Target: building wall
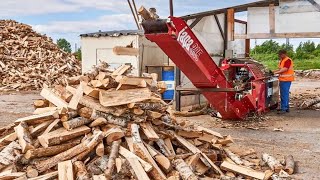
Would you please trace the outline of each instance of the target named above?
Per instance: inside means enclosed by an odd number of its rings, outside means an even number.
[[[81,37],[82,59],[82,73],[89,71],[93,65],[99,64],[99,61],[108,62],[112,66],[116,67],[124,63],[131,63],[133,67],[132,74],[139,75],[139,57],[133,56],[118,56],[113,53],[113,47],[118,46],[126,46],[132,43],[135,48],[139,47],[138,41],[139,37],[138,35],[128,35],[126,36],[112,37],[106,36],[108,37]]]

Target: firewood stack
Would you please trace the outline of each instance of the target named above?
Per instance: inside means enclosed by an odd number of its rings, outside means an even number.
[[[158,89],[155,76],[137,77],[125,76],[131,66],[124,65],[112,72],[106,70],[107,64],[102,64],[90,73],[82,76],[73,77],[68,79],[68,86],[57,86],[52,89],[45,86],[41,92],[42,99],[34,102],[35,109],[34,115],[18,119],[12,124],[0,129],[1,138],[0,167],[0,179],[53,179],[59,178],[64,180],[83,179],[92,179],[96,180],[105,179],[133,179],[144,180],[153,179],[157,180],[168,179],[174,180],[211,179],[231,179],[235,178],[264,179],[292,174],[294,167],[293,156],[285,157],[286,164],[282,164],[273,157],[267,154],[263,154],[264,166],[253,149],[235,149],[228,146],[234,141],[230,136],[223,136],[219,133],[207,128],[191,125],[175,118],[169,107],[156,93]]]
[[[52,42],[52,39],[44,35],[41,35],[32,30],[31,26],[24,24],[22,24],[12,20],[0,20],[0,90],[36,90],[42,88],[43,83],[50,85],[66,85],[65,79],[81,74],[81,66],[79,61],[74,56],[59,49],[57,45]]]

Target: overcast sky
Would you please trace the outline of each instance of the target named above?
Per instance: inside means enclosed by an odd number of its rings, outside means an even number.
[[[85,33],[96,32],[100,30],[104,31],[128,29],[136,29],[135,23],[128,5],[127,0],[6,0],[2,0],[0,7],[0,19],[13,19],[20,22],[28,24],[33,26],[34,30],[43,34],[46,34],[55,40],[58,38],[65,38],[72,43],[72,47],[76,42],[79,46],[79,34]],[[203,11],[217,9],[245,3],[253,2],[256,0],[174,0],[174,12],[176,16],[184,15]],[[168,0],[135,0],[138,8],[142,5],[146,6],[148,9],[150,6],[157,8],[158,14],[165,19],[169,14]],[[238,18],[246,18],[244,14]],[[301,40],[295,40],[294,43],[296,44]]]

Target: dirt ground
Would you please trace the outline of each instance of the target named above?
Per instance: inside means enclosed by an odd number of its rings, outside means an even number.
[[[293,155],[297,163],[296,173],[292,177],[295,179],[316,180],[320,179],[320,111],[314,110],[299,110],[294,107],[290,113],[279,116],[274,112],[270,112],[263,116],[260,120],[241,122],[222,121],[207,115],[185,118],[184,119],[196,124],[211,128],[225,135],[230,134],[234,139],[237,146],[254,148],[260,154],[263,152],[271,154],[280,159],[289,154]],[[0,127],[12,122],[18,118],[31,114],[33,110],[32,102],[36,99],[41,99],[39,92],[9,92],[4,93],[0,93]],[[309,95],[320,95],[320,81],[305,79],[300,79],[292,84],[292,96],[295,101],[300,101],[300,94]],[[279,131],[274,131],[274,128],[283,129],[283,132]]]

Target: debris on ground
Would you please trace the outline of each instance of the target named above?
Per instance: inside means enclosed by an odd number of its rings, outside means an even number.
[[[311,108],[319,109],[320,107],[320,96],[318,96],[316,97],[307,99],[303,101],[299,107],[301,109],[313,109]]]
[[[320,77],[320,69],[310,69],[308,70],[295,70],[295,75],[299,77],[304,77],[312,79],[319,79]]]
[[[263,179],[269,179],[272,175],[284,177],[284,172],[293,174],[294,165],[293,156],[286,156],[284,165],[270,154],[264,154],[260,159],[254,149],[234,148],[228,146],[235,142],[230,135],[226,136],[207,128],[178,121],[173,114],[172,109],[159,97],[156,78],[148,77],[133,77],[125,74],[130,70],[130,66],[124,65],[113,71],[107,71],[107,64],[96,67],[92,72],[85,75],[68,78],[68,86],[56,86],[52,88],[44,86],[40,94],[44,99],[36,100],[33,104],[35,108],[34,115],[17,119],[15,123],[0,129],[0,179],[8,179],[53,179],[57,178],[66,180],[77,179],[136,179],[140,180],[157,179],[177,179],[190,180],[202,178],[217,179],[242,179],[246,178]]]
[[[67,85],[65,80],[70,77],[81,74],[81,66],[80,61],[75,58],[71,53],[67,53],[60,49],[57,45],[53,43],[52,39],[44,35],[41,35],[32,30],[31,26],[11,20],[0,20],[0,77],[1,75],[0,84],[0,90],[40,90],[44,82],[50,86],[57,85]]]

